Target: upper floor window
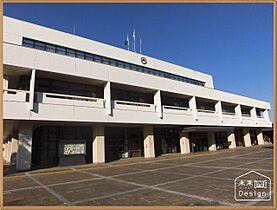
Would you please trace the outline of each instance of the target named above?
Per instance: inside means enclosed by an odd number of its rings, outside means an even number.
[[[118,67],[140,72],[170,79],[200,86],[205,86],[205,82],[200,81],[174,74],[168,73],[162,71],[149,68],[117,60],[112,59],[97,55],[95,55],[77,50],[72,49],[43,42],[26,38],[23,38],[22,46],[33,48],[40,50],[44,50],[50,52],[69,56],[96,62],[102,63],[108,65],[116,66]]]
[[[235,114],[235,106],[233,105],[226,104],[222,103],[222,110],[223,114]]]

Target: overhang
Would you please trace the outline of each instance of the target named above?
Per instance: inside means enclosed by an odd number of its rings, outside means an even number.
[[[182,133],[187,132],[211,132],[211,131],[215,132],[232,131],[234,130],[234,127],[219,127],[213,126],[215,127],[211,126],[195,126],[191,127],[184,127],[182,131],[181,131]]]

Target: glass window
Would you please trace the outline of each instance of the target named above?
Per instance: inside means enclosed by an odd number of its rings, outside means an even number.
[[[55,46],[50,44],[46,44],[46,51],[55,53]]]
[[[45,44],[43,42],[35,41],[35,49],[44,50],[45,48]]]
[[[110,61],[110,65],[115,66],[116,66],[116,61],[112,59]]]
[[[101,62],[101,58],[99,56],[95,55],[94,57],[94,61],[99,62]]]
[[[70,56],[75,57],[75,51],[71,49],[66,49],[66,55]]]
[[[33,48],[34,46],[34,41],[32,40],[27,39],[23,38],[23,46],[29,47]]]
[[[67,54],[66,53],[66,49],[63,47],[57,47],[56,49],[56,53],[63,55]]]
[[[130,69],[130,65],[127,63],[125,63],[125,67],[126,69]]]
[[[76,57],[82,59],[84,59],[85,54],[83,52],[77,51],[76,52]]]
[[[109,60],[106,58],[102,58],[102,63],[105,64],[109,64]]]
[[[141,68],[139,65],[137,69],[139,72],[143,72],[142,66]]]
[[[120,61],[118,61],[118,67],[122,67],[121,68],[123,67],[123,63]]]
[[[92,61],[93,59],[93,55],[86,53],[85,55],[85,59],[88,60]]]

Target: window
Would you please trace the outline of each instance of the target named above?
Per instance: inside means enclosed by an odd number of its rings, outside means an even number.
[[[257,118],[258,117],[263,118],[263,111],[261,110],[256,109]]]
[[[129,70],[138,71],[144,73],[155,75],[166,78],[181,81],[192,84],[200,86],[205,86],[205,82],[203,82],[180,76],[174,74],[166,73],[161,71],[148,68],[116,60],[102,57],[103,56],[94,55],[72,49],[66,48],[61,46],[57,46],[47,43],[26,38],[23,38],[22,45],[23,46],[37,49],[55,53],[63,55],[66,55],[79,58],[79,59],[83,59],[91,61],[99,62],[105,64],[115,66],[122,68],[131,69]]]
[[[226,104],[222,104],[222,112],[226,114],[235,114],[235,106],[230,105]]]
[[[84,59],[85,55],[83,52],[77,51],[76,52],[76,57],[82,59]]]
[[[116,61],[112,59],[110,61],[110,65],[114,66],[118,66],[116,64]]]
[[[55,46],[50,44],[46,44],[46,51],[55,53]]]
[[[215,104],[212,102],[201,101],[197,101],[197,109],[202,110],[215,111]]]
[[[63,47],[57,47],[56,49],[56,53],[63,55],[67,54],[66,53],[66,49]]]
[[[101,62],[101,58],[98,56],[94,56],[94,61],[95,61],[100,63]]]
[[[66,51],[66,55],[70,55],[69,56],[75,57],[75,51],[70,49],[67,49]]]
[[[32,40],[27,39],[23,38],[23,46],[28,47],[32,47],[33,49],[34,45],[34,41]]]
[[[45,48],[45,44],[41,42],[37,41],[35,41],[35,49],[44,50]]]
[[[109,64],[109,60],[106,58],[102,58],[102,63],[105,64]]]
[[[85,55],[85,59],[88,60],[93,61],[93,55],[86,53]]]

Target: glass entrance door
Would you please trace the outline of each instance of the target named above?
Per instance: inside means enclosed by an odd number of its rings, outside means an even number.
[[[207,135],[204,133],[194,133],[190,134],[190,138],[189,136],[190,142],[191,152],[197,152],[208,151],[208,142]]]
[[[135,157],[139,157],[143,156],[143,133],[142,128],[136,128],[108,127],[106,128],[105,129],[105,143],[106,151],[105,149],[106,161],[107,161],[118,160],[116,159]]]

